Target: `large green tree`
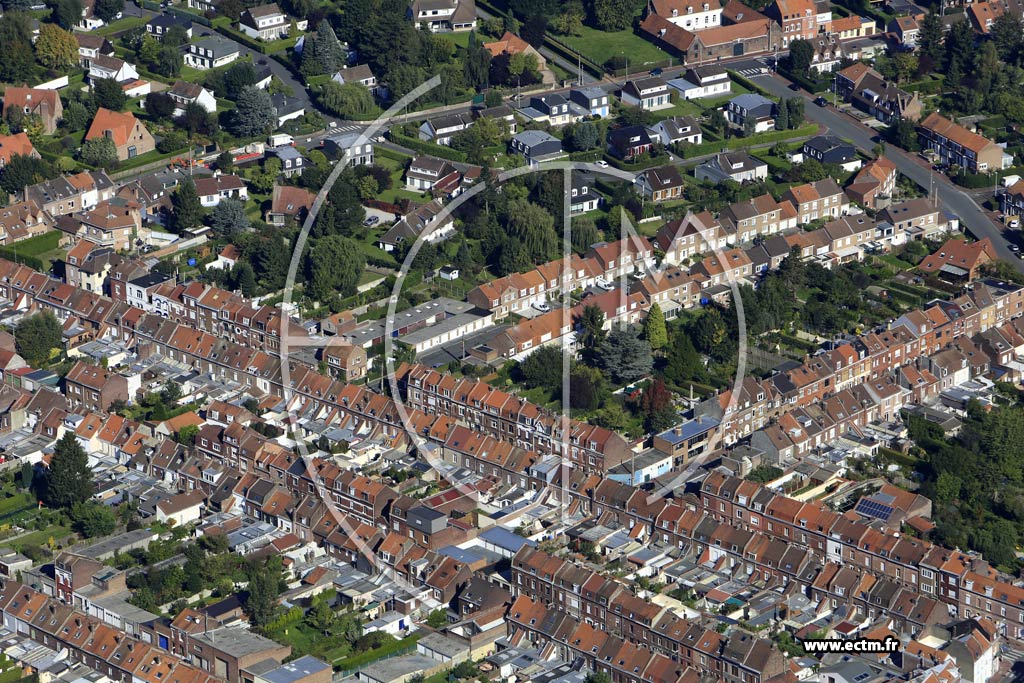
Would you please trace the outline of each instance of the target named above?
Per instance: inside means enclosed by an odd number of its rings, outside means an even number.
[[[81,0],[56,0],[50,17],[62,28],[69,30],[73,29],[82,19],[83,6]]]
[[[0,81],[11,83],[20,83],[33,77],[33,48],[30,38],[32,34],[31,23],[31,16],[26,13],[9,11],[0,18]]]
[[[97,106],[118,112],[124,109],[127,99],[124,90],[119,82],[112,78],[110,79],[99,79],[95,81],[93,88],[93,94]]]
[[[653,358],[649,343],[637,334],[637,330],[629,328],[617,328],[610,333],[600,348],[598,358],[600,366],[616,384],[628,384],[643,377],[651,372],[653,365]]]
[[[668,338],[664,313],[658,303],[653,303],[648,313],[645,323],[644,329],[646,338],[651,349],[656,350],[660,349],[667,344]]]
[[[372,114],[375,110],[375,105],[372,94],[367,88],[357,83],[340,84],[331,80],[322,86],[319,95],[319,102],[325,108],[336,115],[346,119],[355,119],[364,118]]]
[[[357,241],[336,235],[332,235],[318,239],[308,252],[308,268],[307,293],[315,300],[325,301],[336,295],[348,296],[354,293],[356,285],[365,265],[365,256]]]
[[[301,66],[302,73],[307,76],[330,74],[337,72],[345,62],[345,56],[344,51],[329,21],[324,18],[317,26],[316,31],[307,35],[302,51]]]
[[[87,455],[73,431],[68,431],[57,443],[46,474],[44,500],[49,507],[71,510],[77,505],[83,504],[90,500],[95,490]]]
[[[43,159],[25,155],[13,155],[0,172],[0,186],[6,193],[11,194],[19,192],[28,186],[56,177],[59,173],[50,163]]]
[[[251,222],[245,212],[244,203],[237,199],[227,198],[222,200],[212,211],[209,218],[209,225],[217,234],[229,239],[241,232],[247,231],[251,227]]]
[[[45,311],[23,318],[15,329],[16,350],[30,365],[37,366],[48,360],[53,349],[60,347],[62,342],[62,328],[60,323],[50,311]]]
[[[40,29],[40,33],[35,46],[37,59],[46,67],[54,69],[62,69],[77,64],[78,60],[78,44],[73,34],[69,31],[65,30],[54,24],[43,24]]]
[[[231,131],[239,137],[246,138],[262,135],[275,128],[277,123],[277,115],[269,94],[263,90],[252,86],[247,86],[242,89],[238,96],[236,107],[231,118]]]
[[[105,136],[100,136],[86,141],[82,144],[81,151],[81,160],[85,163],[91,166],[105,168],[109,168],[118,164],[117,149],[113,140]]]
[[[249,583],[244,605],[252,625],[258,628],[266,625],[273,620],[278,610],[278,598],[284,586],[281,561],[280,557],[272,555],[264,560],[255,560],[251,565],[248,572]]]
[[[198,227],[202,224],[203,210],[201,202],[191,177],[184,179],[179,185],[172,196],[172,226],[179,234],[184,231]]]

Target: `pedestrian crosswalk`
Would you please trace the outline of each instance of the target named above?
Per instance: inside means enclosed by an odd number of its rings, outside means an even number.
[[[359,131],[363,129],[363,126],[358,125],[354,124],[346,124],[332,127],[329,129],[332,134],[337,133],[343,133]]]

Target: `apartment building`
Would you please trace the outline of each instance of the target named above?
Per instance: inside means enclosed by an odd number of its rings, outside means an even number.
[[[926,149],[934,151],[943,163],[962,167],[971,173],[984,173],[1009,168],[1013,163],[1013,156],[992,141],[934,112],[919,123],[918,132],[920,143]]]

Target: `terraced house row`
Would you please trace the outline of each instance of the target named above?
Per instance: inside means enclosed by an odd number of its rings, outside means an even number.
[[[738,630],[727,636],[690,622],[669,611],[664,614],[656,629],[662,642],[671,643],[670,654],[652,650],[647,642],[640,644],[606,632],[594,625],[548,608],[540,601],[521,595],[511,605],[507,617],[510,644],[514,646],[527,644],[541,649],[542,655],[555,655],[568,662],[581,658],[593,670],[607,673],[614,683],[695,683],[707,676],[729,683],[762,683],[785,680],[788,668],[785,656],[769,641]]]
[[[955,551],[870,523],[853,512],[839,514],[820,502],[804,503],[775,492],[760,484],[717,472],[709,473],[696,492],[673,498],[657,496],[616,481],[575,472],[567,485],[569,511],[606,525],[630,529],[631,537],[678,549],[702,561],[725,567],[744,582],[752,577],[785,590],[796,590],[831,603],[832,608],[846,605],[866,618],[888,616],[912,633],[951,618],[986,617],[996,624],[1003,637],[1024,641],[1024,589],[1019,580],[998,573],[979,554]],[[609,631],[629,638],[643,633],[653,621],[648,609],[633,604],[614,581],[532,549],[522,549],[513,562],[513,586],[517,593],[534,597],[563,612],[598,625],[609,624]],[[613,608],[628,614],[620,627]]]
[[[5,580],[0,585],[0,610],[5,628],[55,650],[65,650],[72,661],[79,662],[112,679],[124,683],[214,683],[225,678],[209,661],[203,660],[206,670],[199,665],[189,663],[166,650],[145,642],[16,581]]]
[[[879,417],[890,419],[913,393],[907,383],[917,384],[917,375],[910,379],[900,376],[901,370],[911,365],[926,370],[941,386],[950,382],[957,369],[948,366],[948,355],[940,357],[942,352],[958,345],[974,372],[983,371],[990,359],[972,341],[976,336],[1007,324],[1024,313],[1024,287],[1010,283],[986,280],[973,283],[972,289],[950,301],[935,301],[922,310],[914,310],[894,320],[888,327],[867,332],[824,352],[810,357],[799,367],[774,374],[764,379],[748,378],[735,390],[731,388],[701,403],[696,409],[697,414],[721,420],[721,433],[724,444],[733,444],[759,430],[765,430],[773,437],[786,437],[780,417],[798,408],[807,408],[845,389],[861,386],[883,403]]]

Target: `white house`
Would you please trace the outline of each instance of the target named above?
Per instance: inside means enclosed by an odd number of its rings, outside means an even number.
[[[651,7],[654,12],[674,24],[689,31],[696,31],[721,26],[723,9],[721,0],[652,0]]]
[[[345,66],[339,71],[332,76],[332,80],[342,85],[354,83],[364,86],[376,97],[384,97],[380,91],[378,81],[368,65],[362,64],[349,67]]]
[[[213,93],[200,85],[178,80],[168,92],[175,104],[174,116],[181,116],[189,104],[196,103],[209,113],[215,112],[217,107],[216,99]]]
[[[240,52],[237,44],[219,36],[212,35],[197,42],[189,44],[189,51],[184,56],[185,64],[196,69],[207,70],[220,67],[229,64],[239,58]]]
[[[469,31],[476,27],[476,13],[475,0],[413,0],[408,12],[409,18],[418,26],[425,25],[431,32],[452,31]]]
[[[649,77],[628,81],[621,90],[621,99],[623,104],[640,107],[645,110],[652,111],[667,108],[672,106],[669,88],[665,82],[659,77]]]
[[[120,83],[137,80],[139,76],[135,66],[120,59],[104,55],[97,55],[91,58],[88,77],[91,85],[95,84],[96,80],[107,79],[113,79]]]
[[[178,527],[195,522],[200,519],[204,500],[204,493],[198,489],[188,493],[180,493],[168,499],[158,502],[155,507],[157,521],[163,523],[171,522]]]
[[[290,28],[290,21],[288,17],[275,2],[250,8],[242,12],[239,19],[239,29],[251,38],[267,41],[282,39],[288,36]]]
[[[203,207],[212,207],[218,205],[222,199],[232,198],[244,201],[248,199],[248,191],[244,180],[237,176],[219,174],[212,177],[196,179],[194,183]]]
[[[726,70],[718,66],[703,66],[690,69],[682,77],[669,80],[668,85],[675,90],[685,99],[696,99],[726,95],[731,93],[731,80]]]

